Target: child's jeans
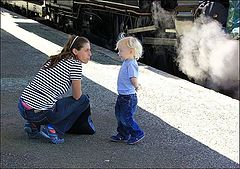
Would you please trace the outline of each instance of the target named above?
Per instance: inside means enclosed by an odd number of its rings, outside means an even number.
[[[37,113],[34,109],[28,110],[22,105],[22,99],[20,99],[18,104],[18,108],[22,117],[28,121],[37,124],[37,125],[52,124],[55,129],[59,134],[63,134],[69,130],[73,125],[80,115],[88,108],[90,103],[89,99],[86,95],[82,95],[79,100],[75,100],[72,96],[68,97],[65,97],[57,101],[53,110],[43,110]]]
[[[140,128],[136,122],[133,118],[134,115],[136,111],[137,105],[137,95],[135,94],[131,94],[129,95],[118,95],[117,100],[115,107],[115,115],[117,119],[118,125],[117,130],[119,134],[126,138],[130,136],[130,135],[133,137],[137,137],[145,133],[140,129]]]

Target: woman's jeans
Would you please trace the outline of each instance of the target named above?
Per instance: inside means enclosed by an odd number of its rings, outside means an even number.
[[[34,123],[38,125],[52,124],[55,129],[59,134],[63,134],[68,131],[69,131],[74,124],[75,128],[79,126],[80,128],[80,125],[74,123],[76,122],[83,121],[78,118],[83,116],[80,116],[85,113],[86,110],[90,111],[89,107],[90,107],[90,103],[89,99],[86,95],[82,95],[79,100],[75,100],[72,96],[68,97],[65,97],[57,101],[53,109],[54,110],[43,110],[37,113],[34,112],[34,109],[28,110],[25,109],[22,104],[22,99],[19,100],[18,106],[21,116],[28,121]],[[92,122],[89,116],[88,119],[91,124]],[[95,130],[94,127],[93,130]],[[93,123],[92,126],[93,128]]]
[[[133,117],[136,112],[137,104],[138,100],[137,99],[137,95],[135,94],[132,94],[128,95],[118,95],[117,100],[115,107],[115,115],[117,119],[118,125],[117,129],[118,133],[122,135],[123,137],[127,138],[131,135],[133,137],[137,137],[143,135],[144,133],[140,128],[136,122]]]

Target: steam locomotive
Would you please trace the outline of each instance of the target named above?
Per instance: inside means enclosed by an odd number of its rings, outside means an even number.
[[[1,0],[1,6],[9,6],[25,14],[47,18],[58,27],[68,33],[72,33],[86,36],[93,42],[104,46],[110,49],[113,49],[119,35],[122,33],[135,36],[139,38],[143,44],[145,53],[142,62],[172,74],[178,75],[177,67],[173,64],[173,59],[176,52],[176,47],[178,43],[178,37],[181,36],[182,32],[188,29],[195,17],[203,13],[212,17],[219,21],[225,26],[227,21],[227,13],[229,4],[227,0],[212,0],[214,5],[206,5],[210,1],[186,0],[16,0]]]

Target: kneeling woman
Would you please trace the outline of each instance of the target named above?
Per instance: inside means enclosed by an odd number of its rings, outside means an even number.
[[[35,77],[24,90],[20,98],[18,105],[19,110],[22,117],[27,120],[23,128],[30,138],[44,137],[56,144],[64,142],[64,140],[61,136],[67,132],[82,133],[82,124],[85,121],[79,118],[86,118],[85,120],[89,125],[88,134],[93,134],[95,130],[89,115],[89,99],[86,95],[82,94],[81,86],[82,72],[82,63],[86,64],[90,59],[91,55],[90,41],[84,37],[80,37],[72,35],[69,39],[60,53],[52,56],[45,62]],[[72,89],[72,96],[68,97],[62,97],[71,87]]]

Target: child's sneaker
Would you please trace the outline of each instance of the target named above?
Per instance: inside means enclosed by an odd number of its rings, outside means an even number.
[[[127,137],[125,137],[118,133],[118,134],[110,137],[111,141],[116,142],[127,142],[129,138],[129,136]]]
[[[42,129],[40,133],[43,137],[48,139],[50,141],[55,144],[59,144],[64,142],[64,139],[63,138],[59,138],[59,136],[57,134],[55,129],[50,125],[45,125]]]
[[[27,122],[26,122],[24,126],[24,131],[27,133],[28,137],[33,139],[36,138],[40,138],[40,136],[41,136],[39,132],[40,132],[40,125],[37,125],[33,123]]]
[[[143,133],[142,135],[141,135],[137,137],[130,137],[130,138],[127,142],[127,144],[132,145],[137,143],[143,139],[145,137]]]

